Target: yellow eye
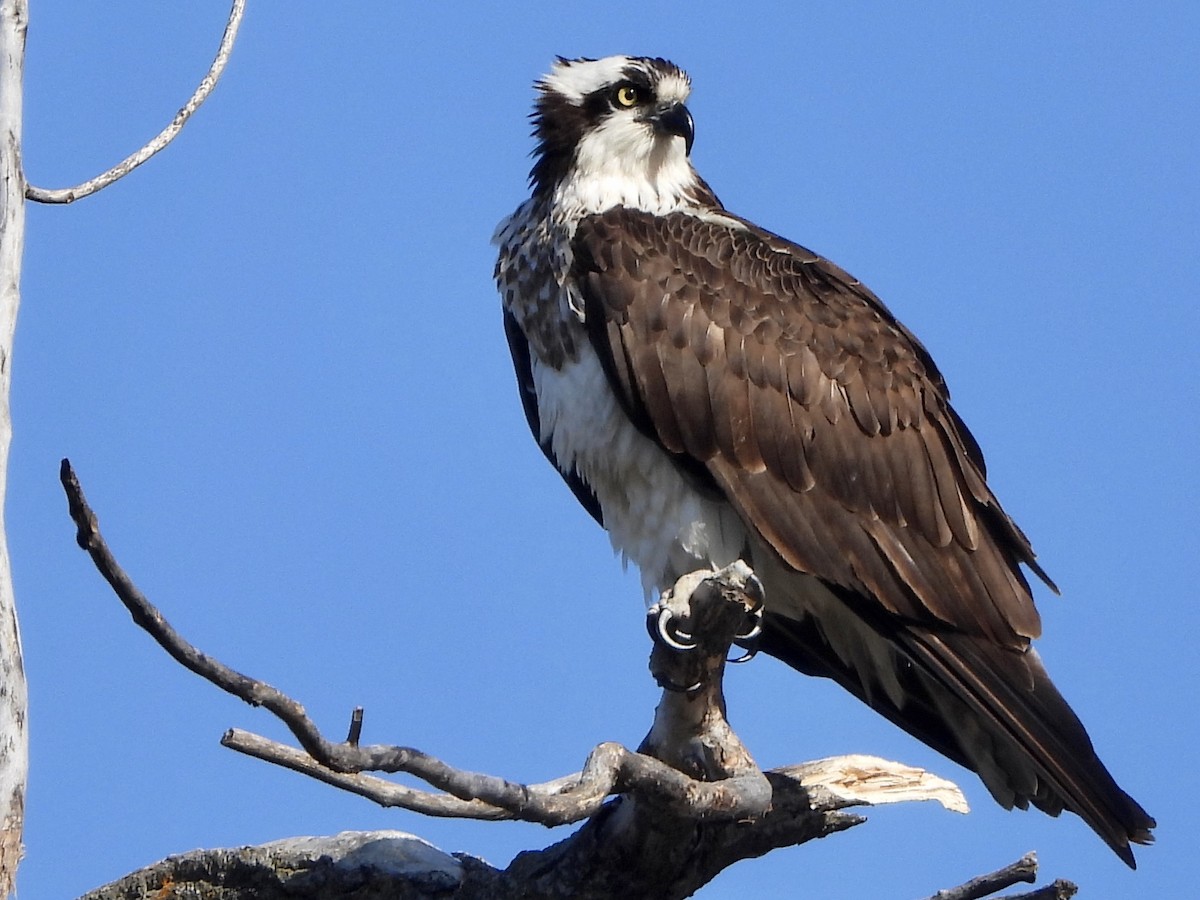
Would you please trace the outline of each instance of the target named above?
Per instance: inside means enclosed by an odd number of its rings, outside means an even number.
[[[615,92],[615,99],[616,105],[622,108],[631,108],[637,105],[641,99],[639,89],[632,85],[627,84],[618,87]]]

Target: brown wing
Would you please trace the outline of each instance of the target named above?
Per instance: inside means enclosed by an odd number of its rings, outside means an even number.
[[[619,208],[582,221],[574,236],[574,278],[583,296],[589,336],[630,418],[690,472],[703,471],[786,568],[818,577],[845,605],[864,635],[896,652],[892,678],[905,696],[875,689],[868,674],[831,648],[823,621],[772,617],[769,591],[764,649],[802,670],[833,678],[918,737],[979,771],[998,800],[1009,806],[1033,803],[1055,814],[1065,805],[1078,813],[1132,866],[1128,840],[1147,841],[1154,821],[1118,787],[1095,755],[1085,732],[1027,648],[1041,626],[1021,564],[1044,578],[1028,541],[989,491],[980,449],[951,407],[942,377],[922,346],[869,290],[822,257],[732,217],[661,216]]]
[[[576,276],[585,295],[590,334],[635,421],[672,453],[701,461],[746,519],[791,567],[873,598],[891,613],[915,622],[938,623],[1018,648],[1040,633],[1040,625],[1020,563],[1036,568],[1030,544],[988,490],[979,448],[950,407],[942,379],[925,350],[870,291],[825,259],[773,235],[678,214],[658,218],[621,208],[583,221],[575,235]]]

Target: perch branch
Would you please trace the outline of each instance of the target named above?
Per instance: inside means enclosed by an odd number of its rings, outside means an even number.
[[[660,801],[664,808],[699,818],[734,818],[763,812],[742,801],[748,793],[737,779],[721,785],[696,781],[654,759],[612,743],[601,744],[591,752],[582,771],[540,784],[516,785],[476,773],[464,772],[447,767],[440,781],[460,796],[416,790],[360,772],[335,772],[302,751],[239,729],[230,729],[221,740],[224,746],[300,773],[364,797],[386,807],[399,807],[433,816],[492,820],[520,819],[550,826],[574,823],[593,816],[609,796],[630,791]],[[489,782],[499,782],[499,790],[488,790]],[[515,787],[521,794],[519,799],[508,790]],[[467,793],[477,793],[477,799],[465,799]],[[399,769],[421,777],[422,773]]]
[[[136,621],[179,663],[232,695],[273,712],[289,729],[312,759],[306,761],[292,749],[234,729],[222,740],[226,746],[302,772],[388,805],[400,805],[433,815],[481,818],[519,818],[553,826],[578,821],[592,815],[608,795],[632,790],[678,811],[686,807],[696,817],[735,818],[762,812],[769,801],[769,790],[750,790],[762,776],[755,770],[717,783],[700,782],[654,758],[609,743],[594,749],[581,774],[533,787],[486,775],[460,770],[414,748],[379,745],[336,744],[324,738],[301,704],[264,682],[242,674],[196,648],[178,633],[137,587],[116,560],[103,537],[69,460],[63,460],[60,474],[79,543]],[[365,772],[408,773],[451,796],[412,790],[361,775]]]
[[[264,682],[242,674],[196,648],[178,633],[137,587],[116,560],[100,532],[96,516],[89,505],[68,459],[63,459],[59,475],[68,499],[68,511],[77,528],[76,541],[91,557],[94,564],[138,624],[180,664],[225,691],[250,704],[268,709],[287,726],[313,761],[332,775],[367,771],[408,772],[465,800],[486,796],[498,807],[520,809],[528,789],[521,785],[457,770],[434,758],[408,747],[358,746],[350,742],[336,744],[324,738],[301,704]],[[263,757],[294,769],[293,759],[281,753],[277,758]],[[433,802],[437,795],[415,792],[415,802]],[[230,746],[240,749],[236,731],[226,738]],[[343,786],[360,793],[367,789],[363,782],[355,789],[346,782]]]
[[[68,204],[101,190],[128,174],[167,146],[178,134],[193,114],[211,93],[227,65],[244,13],[246,0],[234,0],[218,50],[209,70],[185,105],[178,111],[173,119],[156,137],[112,168],[85,182],[70,188],[45,189],[27,183],[25,193],[27,200],[50,204]]]
[[[841,757],[762,773],[726,722],[721,678],[730,646],[760,605],[754,575],[741,563],[716,573],[686,576],[664,598],[677,640],[656,642],[650,669],[665,687],[652,729],[637,753],[611,742],[596,746],[580,772],[542,784],[526,785],[459,769],[418,750],[401,746],[359,745],[362,712],[355,710],[345,743],[326,740],[298,702],[269,685],[238,672],[192,646],[165,619],[116,563],[68,460],[63,460],[60,474],[78,541],[136,621],[179,663],[232,695],[269,710],[289,728],[303,750],[234,729],[221,739],[224,745],[390,806],[399,806],[429,815],[484,819],[514,818],[553,826],[588,819],[577,833],[548,849],[521,854],[499,877],[524,887],[511,896],[588,897],[635,895],[686,897],[732,863],[849,828],[864,820],[842,811],[849,807],[931,798],[962,812],[966,803],[956,787],[923,771],[870,757]],[[436,790],[419,790],[392,783],[367,772],[408,773]]]

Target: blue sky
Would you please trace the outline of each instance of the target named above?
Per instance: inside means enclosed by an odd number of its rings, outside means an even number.
[[[220,748],[218,738],[231,724],[283,737],[276,723],[184,672],[135,627],[75,545],[57,480],[58,459],[71,456],[119,560],[171,620],[205,650],[299,698],[330,735],[342,735],[352,706],[366,706],[365,740],[414,745],[462,766],[532,782],[574,771],[598,741],[639,742],[655,705],[639,586],[532,445],[517,401],[491,279],[493,226],[526,195],[530,85],[554,57],[628,52],[668,56],[694,76],[695,164],[731,209],[824,253],[868,283],[930,348],[989,460],[991,482],[1064,592],[1041,596],[1044,659],[1120,782],[1160,820],[1159,839],[1130,874],[1077,818],[1000,811],[975,778],[913,741],[839,690],[761,658],[729,675],[730,720],[764,767],[861,751],[925,766],[962,784],[974,809],[967,818],[919,805],[880,810],[852,833],[733,867],[700,895],[906,898],[920,897],[1038,850],[1046,876],[1077,879],[1088,899],[1183,895],[1190,888],[1197,840],[1197,535],[1196,242],[1200,235],[1200,13],[1194,4],[892,4],[505,4],[468,12],[446,5],[253,3],[225,80],[171,148],[120,184],[69,208],[30,208],[13,392],[15,428],[7,517],[31,694],[32,767],[20,895],[26,900],[72,896],[174,852],[350,829],[400,828],[503,865],[515,852],[565,837],[531,825],[449,822],[388,810]],[[122,158],[168,122],[206,69],[225,21],[221,4],[146,3],[34,5],[28,41],[25,162],[30,181],[48,188],[80,182]]]

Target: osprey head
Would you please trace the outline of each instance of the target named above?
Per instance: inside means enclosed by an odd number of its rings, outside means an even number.
[[[533,113],[536,161],[529,177],[536,193],[551,190],[569,176],[627,180],[654,185],[661,180],[674,181],[684,174],[694,178],[688,159],[694,135],[692,116],[684,104],[690,92],[690,79],[679,67],[661,58],[614,56],[601,59],[558,59],[549,74],[537,83],[539,94]]]

